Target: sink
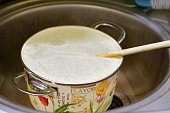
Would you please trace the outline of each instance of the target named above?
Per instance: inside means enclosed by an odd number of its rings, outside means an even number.
[[[20,2],[13,4],[8,5],[0,10],[0,57],[1,55],[0,64],[0,102],[3,106],[7,106],[11,109],[19,111],[30,112],[36,112],[32,106],[27,95],[17,90],[10,85],[8,81],[10,76],[18,73],[23,72],[23,65],[21,61],[20,51],[22,46],[27,39],[34,34],[43,29],[54,26],[69,25],[79,25],[91,27],[93,25],[97,22],[102,21],[110,22],[118,24],[124,28],[127,34],[125,38],[121,44],[120,44],[123,49],[166,40],[169,38],[169,34],[159,25],[136,13],[120,6],[109,3],[103,1],[95,2],[86,0],[82,1],[44,1],[38,0],[40,1],[26,1]],[[123,110],[127,111],[139,108],[142,106],[152,102],[155,98],[160,96],[166,89],[158,93],[158,92],[162,87],[168,81],[170,69],[169,68],[170,51],[167,49],[161,49],[159,50],[155,50],[148,52],[140,53],[133,55],[125,56],[122,67],[120,69],[118,82],[116,90],[116,96],[122,101],[122,105],[115,109],[111,108],[110,107],[109,111],[114,112]],[[21,86],[26,87],[24,80],[17,80],[17,83]],[[105,28],[100,30],[107,33],[113,37],[113,33]]]

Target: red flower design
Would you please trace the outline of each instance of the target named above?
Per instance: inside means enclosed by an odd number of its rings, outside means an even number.
[[[46,106],[48,106],[48,98],[46,98],[42,96],[38,96],[38,97],[43,105]]]
[[[55,98],[53,96],[49,95],[47,95],[51,98]]]

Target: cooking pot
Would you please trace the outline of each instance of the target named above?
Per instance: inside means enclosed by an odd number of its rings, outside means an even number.
[[[151,43],[165,40],[169,39],[169,34],[159,25],[136,13],[137,9],[134,11],[127,7],[116,4],[110,1],[90,1],[86,0],[82,1],[46,1],[40,0],[38,1],[25,1],[7,5],[1,6],[0,15],[0,53],[1,57],[0,72],[0,101],[5,107],[1,108],[8,108],[8,110],[20,111],[25,112],[39,112],[34,110],[31,104],[30,104],[28,96],[18,91],[11,87],[8,81],[10,75],[17,73],[22,72],[23,68],[22,62],[20,58],[20,51],[23,44],[28,38],[37,32],[43,29],[54,26],[65,25],[79,25],[86,26],[90,27],[93,23],[100,21],[107,21],[115,23],[121,25],[125,30],[127,34],[125,40],[120,44],[122,48],[127,48]],[[158,98],[169,90],[169,49],[162,49],[128,56],[124,57],[124,62],[120,70],[120,74],[117,85],[116,92],[120,92],[115,94],[122,100],[123,106],[116,109],[111,109],[107,112],[114,112],[131,111],[144,106],[152,102]],[[114,33],[105,27],[100,30],[112,36]],[[24,87],[23,81],[18,80],[17,83]],[[125,100],[130,101],[126,104]],[[122,94],[127,95],[122,97]],[[126,99],[122,98],[126,96]]]
[[[21,56],[25,69],[25,73],[16,75],[13,75],[10,79],[10,83],[17,89],[27,94],[30,94],[30,100],[35,109],[46,112],[55,112],[63,110],[63,112],[66,110],[77,112],[101,112],[106,111],[111,104],[115,89],[118,77],[118,71],[122,62],[123,58],[102,59],[98,57],[90,56],[83,57],[83,54],[88,55],[111,51],[120,50],[121,48],[117,42],[113,38],[106,34],[98,30],[87,27],[81,26],[58,26],[54,27],[48,28],[37,33],[28,39],[24,44],[21,51]],[[96,28],[104,26],[107,26],[115,30],[120,34],[118,42],[120,43],[125,37],[125,31],[119,26],[114,24],[99,22],[93,26]],[[18,78],[25,77],[26,75],[26,79],[28,90],[21,89],[15,82]],[[43,59],[42,63],[37,67],[37,65],[40,59]],[[48,71],[44,77],[43,70],[48,70]],[[103,67],[107,63],[108,70]],[[63,46],[68,46],[64,49],[59,49]],[[83,62],[81,69],[79,62]],[[110,72],[107,72],[103,73],[103,70],[107,70]],[[98,80],[98,76],[104,76]],[[32,64],[36,65],[36,68],[32,68],[34,67]],[[50,54],[55,57],[51,58]],[[65,73],[69,73],[69,75],[65,75]],[[75,73],[80,73],[76,76],[73,76],[77,74]],[[112,65],[107,61],[112,62]],[[31,53],[33,56],[29,57]],[[37,71],[37,68],[40,70],[42,71]],[[100,59],[103,62],[99,62]],[[81,76],[85,76],[82,79]],[[37,46],[39,49],[36,50]],[[62,71],[63,67],[65,69]],[[63,76],[68,76],[64,78]],[[37,59],[36,61],[33,59]]]

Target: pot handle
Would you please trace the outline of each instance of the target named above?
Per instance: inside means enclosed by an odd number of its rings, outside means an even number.
[[[10,77],[9,81],[12,86],[22,92],[30,95],[40,96],[41,95],[46,95],[52,92],[52,89],[48,88],[45,88],[46,87],[44,84],[43,88],[44,87],[44,91],[42,92],[35,92],[27,90],[26,90],[22,88],[14,82],[16,81],[16,80],[26,76],[26,74],[24,73],[19,73],[21,74],[17,74]],[[43,85],[42,83],[41,86]]]
[[[95,23],[92,27],[96,29],[103,26],[110,27],[115,30],[119,32],[119,36],[120,35],[116,41],[120,44],[124,39],[126,35],[126,33],[124,29],[120,26],[114,23],[110,23],[103,21]]]

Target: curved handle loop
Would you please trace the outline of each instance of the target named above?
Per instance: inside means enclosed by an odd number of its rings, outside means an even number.
[[[16,80],[21,78],[27,75],[24,73],[19,73],[21,74],[14,75],[10,77],[9,81],[12,86],[18,90],[24,93],[31,95],[39,96],[42,95],[46,95],[52,92],[52,90],[45,88],[44,88],[44,92],[34,92],[26,90],[22,88],[14,82],[16,81]],[[47,87],[45,85],[43,87]],[[42,83],[41,85],[43,85]]]
[[[126,35],[126,33],[124,29],[120,26],[114,23],[110,23],[103,21],[99,22],[98,22],[92,26],[92,27],[96,29],[102,26],[105,26],[110,27],[115,30],[119,32],[120,36],[118,37],[117,42],[120,44],[124,39]]]

